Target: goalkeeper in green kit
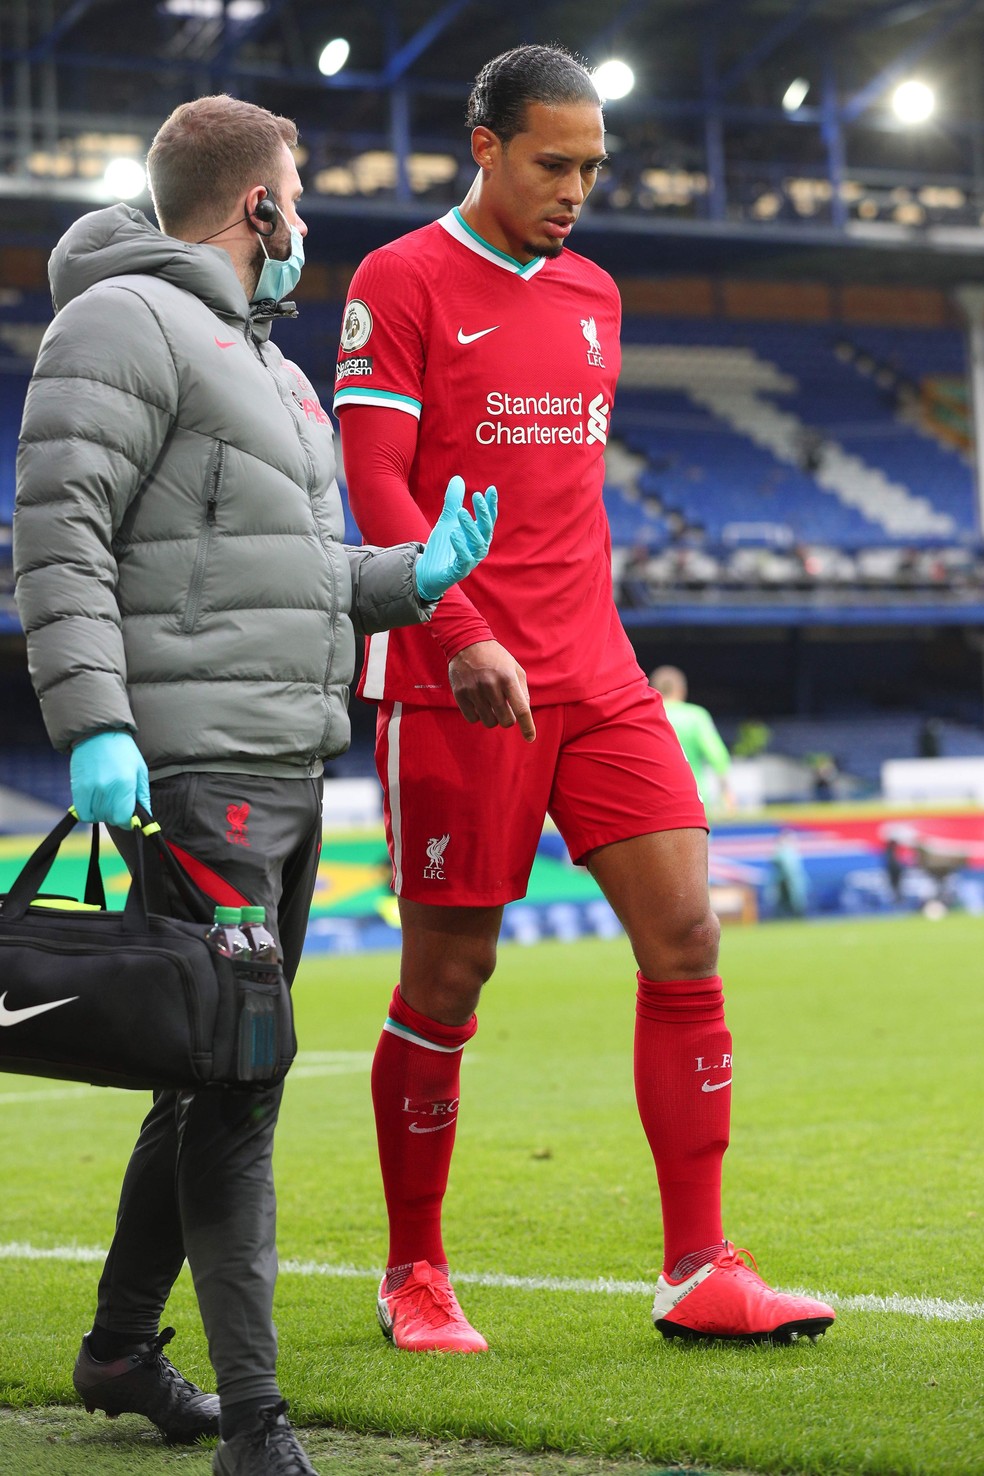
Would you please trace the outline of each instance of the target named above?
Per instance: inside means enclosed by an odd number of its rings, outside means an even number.
[[[706,777],[708,768],[716,775],[720,801],[723,806],[731,806],[728,779],[731,761],[729,752],[706,708],[687,701],[688,688],[685,674],[676,667],[666,665],[655,668],[650,677],[650,684],[663,698],[666,715],[677,735],[686,758],[693,772],[702,798],[708,799]]]

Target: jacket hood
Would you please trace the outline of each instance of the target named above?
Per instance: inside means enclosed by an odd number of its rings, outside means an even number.
[[[229,254],[220,248],[189,243],[162,233],[142,212],[122,203],[81,216],[67,231],[56,246],[49,260],[49,278],[53,304],[56,312],[92,286],[108,278],[136,274],[157,276],[196,296],[222,316],[246,320],[251,310]]]

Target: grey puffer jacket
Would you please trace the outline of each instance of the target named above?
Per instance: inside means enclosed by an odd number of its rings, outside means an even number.
[[[348,686],[354,671],[355,635],[428,620],[432,608],[417,597],[412,573],[421,544],[381,550],[345,547],[331,424],[307,378],[269,341],[270,317],[254,317],[227,252],[166,237],[138,211],[122,204],[84,216],[62,238],[50,260],[55,318],[44,338],[26,401],[18,459],[14,538],[17,603],[27,637],[31,673],[52,742],[61,750],[103,728],[132,731],[154,775],[186,768],[312,775],[349,744]]]

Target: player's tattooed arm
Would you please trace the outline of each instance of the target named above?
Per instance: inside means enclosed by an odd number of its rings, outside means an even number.
[[[466,720],[472,723],[480,722],[488,728],[518,726],[525,741],[532,742],[536,736],[525,672],[505,648],[494,641],[481,641],[466,647],[454,656],[448,666],[450,684],[458,706]]]

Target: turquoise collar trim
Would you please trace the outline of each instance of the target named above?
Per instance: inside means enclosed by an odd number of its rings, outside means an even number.
[[[452,213],[460,227],[485,250],[493,254],[504,263],[514,267],[517,275],[525,275],[538,266],[543,260],[543,256],[536,256],[526,263],[521,263],[517,259],[495,247],[479,235],[464,219],[460,212],[459,207],[454,207]]]

